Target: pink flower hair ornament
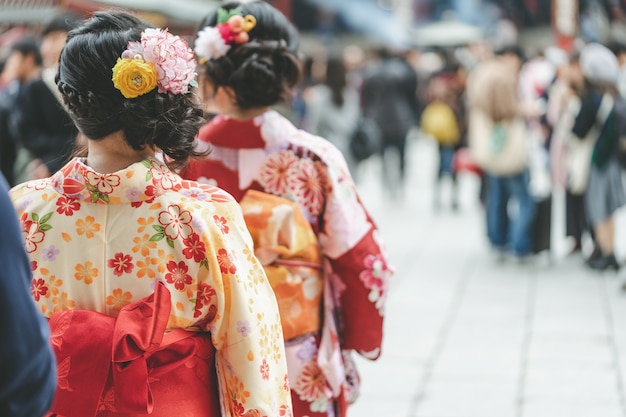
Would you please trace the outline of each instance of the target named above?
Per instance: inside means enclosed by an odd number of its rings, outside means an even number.
[[[250,40],[248,33],[256,26],[256,20],[254,16],[250,15],[243,16],[242,9],[238,7],[229,11],[222,8],[218,9],[217,25],[214,27],[207,26],[199,32],[194,45],[194,51],[199,58],[201,63],[211,59],[217,59],[225,55],[230,49],[232,45],[244,44]]]
[[[145,94],[157,87],[159,93],[186,94],[189,90],[189,85],[195,86],[196,82],[196,64],[193,51],[189,47],[186,41],[178,36],[170,34],[167,29],[154,29],[150,28],[142,32],[140,42],[130,42],[113,68],[112,80],[116,88],[127,98],[134,98]]]

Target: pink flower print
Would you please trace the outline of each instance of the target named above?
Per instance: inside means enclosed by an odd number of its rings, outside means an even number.
[[[61,196],[56,202],[57,207],[56,211],[60,214],[63,214],[67,216],[72,216],[74,212],[80,209],[80,202],[74,199],[65,196]]]
[[[167,238],[173,241],[180,235],[184,239],[188,237],[192,232],[192,228],[190,225],[192,218],[190,211],[182,210],[178,205],[169,205],[166,211],[160,211],[158,219],[159,223],[164,226],[164,233]]]
[[[217,256],[220,267],[220,271],[224,274],[228,273],[232,274],[236,273],[237,269],[231,258],[231,255],[223,248],[218,250]]]
[[[181,194],[193,199],[201,201],[208,201],[210,197],[208,193],[206,191],[199,187],[186,187],[184,185],[181,191]]]
[[[247,337],[249,334],[251,330],[249,322],[246,320],[240,320],[238,321],[237,322],[237,330],[243,337]]]
[[[310,361],[302,368],[300,373],[298,374],[293,388],[302,400],[312,402],[321,398],[325,398],[329,393],[323,373],[315,361]]]
[[[265,358],[264,358],[260,367],[260,372],[263,380],[269,380],[270,368]]]
[[[182,291],[186,284],[192,284],[192,277],[188,273],[188,268],[184,261],[180,261],[178,264],[174,261],[168,261],[167,268],[169,272],[165,274],[165,280],[169,283],[174,285],[176,289]]]
[[[215,215],[214,214],[213,219],[220,229],[222,233],[227,234],[228,234],[229,230],[229,228],[227,225],[227,220],[226,218],[222,216]]]
[[[307,210],[310,214],[315,216],[320,214],[323,204],[324,195],[320,177],[314,162],[308,158],[304,158],[299,161],[297,169],[292,171],[290,177],[290,185],[299,201]]]
[[[131,255],[118,252],[112,258],[107,261],[107,266],[113,269],[113,274],[118,277],[125,273],[127,274],[131,273],[134,267],[133,260]]]
[[[113,192],[114,188],[120,185],[120,176],[113,174],[100,174],[93,171],[87,171],[86,176],[88,184],[95,188],[99,193],[104,194],[109,194]]]
[[[37,249],[37,245],[43,241],[45,237],[45,232],[39,230],[40,223],[29,220],[24,223],[23,229],[25,236],[24,235],[25,243],[25,248],[28,253],[34,253]]]
[[[39,301],[40,297],[48,295],[48,287],[46,286],[46,282],[41,278],[37,279],[32,279],[31,284],[31,291],[32,295],[35,300],[35,301]]]
[[[290,409],[288,405],[284,405],[284,404],[280,406],[279,411],[279,417],[292,417],[291,409]]]
[[[138,187],[134,187],[127,189],[125,195],[127,200],[131,202],[139,202],[141,198],[143,193],[142,192]]]
[[[43,249],[42,254],[43,259],[50,262],[54,261],[59,253],[59,250],[53,245],[50,246],[50,247]]]
[[[359,275],[360,280],[364,283],[365,287],[370,290],[369,296],[368,297],[370,301],[376,303],[376,307],[381,310],[386,296],[387,279],[391,272],[384,260],[380,254],[374,255],[371,254],[366,256],[363,262],[365,268]]]
[[[183,255],[188,259],[193,258],[195,262],[199,262],[203,261],[206,257],[206,251],[204,242],[201,241],[199,235],[193,232],[189,237],[183,240],[186,249],[183,249]]]
[[[259,179],[264,188],[271,193],[279,195],[287,195],[289,187],[288,180],[292,168],[296,166],[298,159],[292,151],[285,150],[269,156],[262,167],[259,174]]]

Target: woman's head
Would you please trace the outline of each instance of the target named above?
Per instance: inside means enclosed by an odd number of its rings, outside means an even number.
[[[325,81],[324,82],[330,89],[332,93],[332,99],[335,105],[342,107],[344,103],[344,90],[347,84],[346,75],[346,68],[342,56],[338,55],[331,55],[327,60]]]
[[[215,91],[221,87],[229,91],[236,106],[245,110],[272,106],[287,98],[291,89],[297,84],[300,78],[300,64],[297,56],[298,42],[297,31],[284,15],[266,2],[254,1],[249,3],[235,2],[228,2],[205,18],[200,27],[195,50],[201,64],[200,68],[201,80],[205,77]],[[239,15],[245,19],[245,35],[239,39],[233,39],[231,30],[224,21],[234,14]]]
[[[181,165],[193,154],[193,141],[204,120],[196,97],[185,89],[173,88],[174,83],[162,71],[163,64],[158,62],[148,65],[153,81],[160,80],[152,89],[129,94],[123,86],[137,82],[142,87],[147,77],[144,73],[129,73],[120,70],[121,65],[133,72],[135,63],[141,66],[149,61],[150,47],[161,48],[173,45],[180,47],[182,40],[163,31],[153,30],[149,24],[128,13],[120,12],[97,12],[90,20],[70,33],[60,59],[57,84],[70,113],[79,130],[89,139],[98,140],[121,130],[128,144],[135,150],[141,150],[147,147],[161,149],[172,161],[174,165]],[[173,55],[179,60],[189,59],[190,63],[178,77],[177,86],[193,78],[192,54],[188,47],[186,53],[182,48]],[[169,80],[171,84],[164,84],[164,79]],[[130,59],[127,49],[132,50]]]

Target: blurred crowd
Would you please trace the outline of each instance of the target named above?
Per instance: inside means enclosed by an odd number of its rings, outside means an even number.
[[[407,141],[417,132],[437,143],[439,158],[434,208],[442,208],[440,183],[445,178],[452,180],[451,209],[458,209],[457,174],[468,171],[480,178],[480,199],[486,211],[486,234],[499,260],[511,257],[524,261],[554,245],[553,229],[562,227],[552,221],[553,197],[564,195],[567,243],[571,252],[583,254],[590,269],[619,269],[623,256],[615,251],[616,242],[621,242],[621,210],[626,202],[622,180],[626,159],[621,138],[626,128],[626,44],[587,37],[589,41],[575,43],[575,48],[566,51],[553,45],[530,54],[516,43],[498,45],[485,41],[462,46],[430,49],[349,46],[308,51],[303,60],[303,78],[289,103],[281,109],[298,127],[330,140],[343,152],[356,182],[367,158],[381,157],[383,186],[388,198],[401,199],[405,191]],[[80,136],[63,107],[53,80],[58,58],[68,32],[81,20],[77,15],[63,14],[52,20],[36,35],[24,35],[5,50],[0,81],[0,168],[11,186],[35,178],[44,178],[57,171],[80,144]]]

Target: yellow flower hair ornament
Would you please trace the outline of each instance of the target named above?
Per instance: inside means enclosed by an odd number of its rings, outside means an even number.
[[[233,44],[243,44],[250,40],[248,33],[256,26],[256,20],[254,16],[250,15],[243,16],[241,9],[238,7],[229,11],[222,8],[218,9],[217,25],[214,27],[206,27],[199,32],[195,42],[194,49],[197,56],[203,61],[220,58],[228,52]]]
[[[158,86],[158,93],[164,93],[171,92],[175,94],[184,94],[188,92],[189,86],[194,84],[196,75],[195,71],[196,65],[193,53],[184,40],[178,36],[170,34],[167,30],[155,29],[147,29],[142,33],[140,42],[129,42],[127,49],[123,52],[113,68],[112,80],[114,85],[122,94],[126,98],[134,98],[148,93]]]

